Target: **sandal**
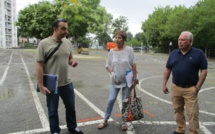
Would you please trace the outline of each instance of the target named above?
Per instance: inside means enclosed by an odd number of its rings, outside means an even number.
[[[103,123],[99,123],[97,127],[98,129],[102,129],[108,126],[108,122],[101,122]]]
[[[122,122],[122,126],[121,127],[122,131],[126,131],[128,128],[127,129],[127,124],[124,122]]]

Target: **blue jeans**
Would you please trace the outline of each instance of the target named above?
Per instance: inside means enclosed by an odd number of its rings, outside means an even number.
[[[111,83],[110,87],[110,91],[107,105],[106,107],[104,119],[107,120],[109,119],[113,108],[113,106],[116,100],[118,94],[121,88],[115,88]],[[130,93],[130,91],[129,87],[125,86],[127,87],[123,87],[122,90],[122,100],[127,99],[125,98],[129,97]]]
[[[48,110],[48,114],[49,118],[50,129],[51,133],[58,132],[58,134],[61,130],[59,126],[58,108],[59,102],[59,95],[63,101],[63,102],[65,106],[66,112],[66,116],[67,128],[70,130],[74,130],[77,126],[76,118],[75,103],[75,97],[74,88],[72,83],[69,84],[64,86],[58,87],[58,94],[47,94],[47,98],[46,98]]]

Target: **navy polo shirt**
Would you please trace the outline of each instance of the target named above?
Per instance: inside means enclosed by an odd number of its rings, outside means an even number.
[[[172,80],[176,85],[187,86],[192,86],[197,84],[199,77],[199,70],[207,69],[207,61],[205,56],[202,50],[195,48],[192,47],[184,56],[179,49],[174,50],[170,55],[167,62],[166,67],[172,71]]]

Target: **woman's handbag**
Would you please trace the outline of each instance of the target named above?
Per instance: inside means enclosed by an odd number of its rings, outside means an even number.
[[[122,115],[122,119],[124,122],[129,121],[133,121],[142,119],[144,117],[142,105],[141,98],[136,96],[136,92],[135,88],[133,89],[134,91],[133,99],[132,96],[129,97],[123,100],[122,105],[122,111],[121,109]]]

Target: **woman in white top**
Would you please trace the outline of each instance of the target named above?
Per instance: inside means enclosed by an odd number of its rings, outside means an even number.
[[[130,47],[125,45],[127,35],[126,32],[122,31],[117,31],[115,35],[115,41],[117,44],[117,46],[111,50],[110,50],[106,64],[106,69],[111,75],[110,93],[109,95],[108,102],[106,108],[104,119],[103,123],[98,124],[98,129],[101,129],[107,126],[108,126],[108,120],[111,114],[114,103],[121,88],[122,90],[122,99],[126,99],[129,95],[130,93],[130,89],[131,89],[136,86],[137,82],[136,75],[136,58],[135,60],[133,49]],[[125,77],[127,72],[129,72],[130,71],[134,72],[133,73],[133,79],[131,88],[128,87],[126,81]],[[127,126],[123,121],[122,123],[122,129],[123,131],[127,130]]]

